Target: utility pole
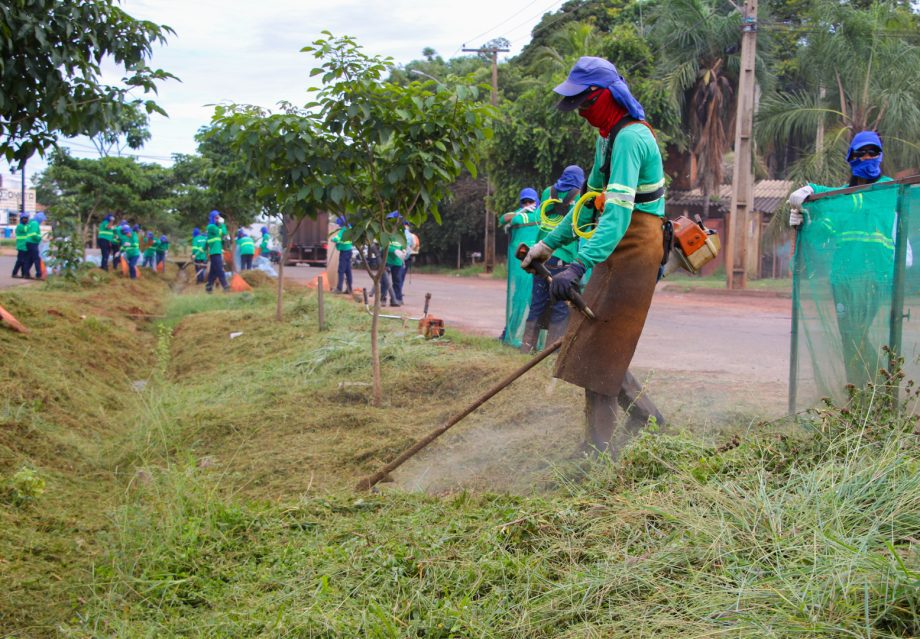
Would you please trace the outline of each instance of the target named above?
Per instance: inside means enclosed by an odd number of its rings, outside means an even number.
[[[494,270],[495,258],[495,245],[496,223],[495,216],[485,207],[484,267],[486,273],[490,273]],[[510,51],[510,49],[494,47],[483,47],[475,49],[462,47],[462,52],[472,52],[480,54],[487,53],[491,55],[492,73],[492,79],[491,102],[493,107],[497,107],[498,91],[498,80],[497,59],[498,53]],[[487,178],[487,199],[491,194],[491,180]]]
[[[20,214],[24,215],[26,211],[26,160],[23,160],[20,167],[21,175],[21,209]]]
[[[756,79],[755,74],[757,23],[757,0],[745,0],[743,12],[741,58],[737,105],[731,214],[729,222],[730,236],[725,257],[727,284],[728,289],[742,289],[746,287],[747,273],[747,255],[752,234],[750,226],[753,207],[753,196],[752,145],[754,100]]]

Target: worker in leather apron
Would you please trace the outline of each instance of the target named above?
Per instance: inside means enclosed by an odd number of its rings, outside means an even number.
[[[662,160],[653,130],[645,120],[645,113],[612,63],[597,57],[582,57],[575,63],[566,80],[554,89],[562,98],[556,107],[563,111],[575,111],[598,130],[594,165],[587,181],[587,190],[602,193],[602,197],[583,206],[577,221],[581,228],[593,228],[593,234],[580,242],[575,259],[552,278],[551,293],[557,299],[569,299],[587,270],[594,270],[582,296],[597,318],[592,320],[579,313],[572,313],[553,375],[585,389],[586,443],[595,449],[616,456],[629,439],[651,418],[662,424],[663,418],[628,369],[647,317],[663,257],[664,175]],[[552,232],[531,248],[522,265],[549,259],[559,247],[577,242],[579,236],[571,210]],[[632,411],[627,422],[618,425],[617,404]]]

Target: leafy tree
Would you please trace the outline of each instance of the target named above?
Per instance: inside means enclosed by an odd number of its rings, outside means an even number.
[[[284,103],[280,113],[270,113],[254,107],[221,107],[215,112],[214,123],[228,126],[236,148],[240,149],[254,173],[263,181],[265,194],[273,194],[284,212],[298,218],[315,217],[321,209],[345,215],[350,226],[349,237],[359,249],[379,248],[382,263],[392,242],[401,235],[401,219],[388,215],[394,210],[417,226],[430,216],[440,221],[439,202],[447,196],[449,186],[465,168],[475,175],[475,161],[483,140],[490,136],[487,119],[492,109],[478,101],[478,88],[427,81],[400,85],[383,79],[394,69],[391,59],[366,55],[352,37],[325,36],[304,49],[320,62],[310,74],[321,76],[323,86],[317,92],[315,101],[300,109]],[[375,403],[383,400],[377,337],[380,296],[376,296],[371,332]],[[379,287],[381,270],[370,271],[375,287]]]
[[[169,27],[135,19],[117,6],[115,0],[8,0],[0,5],[0,150],[7,161],[24,161],[37,151],[42,153],[53,145],[59,133],[68,136],[83,134],[92,136],[109,129],[125,110],[139,105],[147,113],[166,113],[152,100],[133,100],[130,93],[138,89],[145,93],[156,92],[156,82],[175,77],[165,71],[147,66],[154,43],[163,43],[172,31]],[[101,63],[109,58],[126,72],[119,86],[106,84],[102,80]]]
[[[482,177],[474,178],[466,173],[451,185],[450,194],[440,205],[442,219],[440,223],[430,217],[418,229],[425,256],[430,257],[438,264],[454,264],[460,268],[465,257],[467,249],[481,250],[484,227],[484,203],[487,193],[487,182]],[[497,255],[502,254],[497,249]],[[500,232],[497,239],[501,239]]]
[[[723,178],[723,157],[733,143],[740,50],[739,46],[742,15],[734,6],[710,0],[663,0],[657,7],[654,18],[653,37],[660,47],[659,68],[673,103],[681,112],[689,133],[689,146],[698,168],[698,180],[705,198],[704,217],[713,193],[717,193]],[[758,55],[762,58],[766,42],[758,42]]]
[[[175,221],[170,212],[171,175],[169,170],[155,164],[143,164],[126,157],[105,157],[97,159],[82,159],[73,157],[64,149],[53,151],[48,168],[39,175],[36,182],[37,197],[50,208],[52,220],[69,226],[77,233],[68,235],[81,247],[81,255],[89,237],[92,226],[108,213],[166,232],[175,230]]]
[[[920,67],[920,50],[916,38],[920,33],[915,14],[896,4],[876,2],[866,9],[834,2],[816,2],[813,11],[803,23],[803,31],[807,36],[797,54],[797,77],[802,89],[768,95],[761,103],[756,130],[761,144],[785,147],[798,141],[807,141],[808,152],[790,166],[789,173],[792,178],[831,183],[846,181],[849,170],[843,158],[851,137],[860,130],[876,129],[884,139],[886,163],[889,167],[908,167],[920,163],[920,88],[916,80],[916,69]],[[820,125],[825,128],[824,143],[817,149],[815,139]]]
[[[149,117],[137,100],[126,105],[124,109],[117,113],[113,122],[109,123],[107,128],[90,137],[92,143],[101,156],[120,155],[127,149],[140,149],[150,138]]]

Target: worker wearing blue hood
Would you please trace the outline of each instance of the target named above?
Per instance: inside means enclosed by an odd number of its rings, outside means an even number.
[[[198,227],[194,227],[192,234],[192,257],[196,274],[196,283],[200,284],[204,283],[207,266],[208,257],[207,252],[207,243],[206,236],[202,234]]]
[[[883,355],[877,345],[872,343],[872,325],[882,306],[891,297],[897,226],[897,214],[893,190],[870,192],[859,192],[838,197],[839,207],[831,214],[818,215],[799,236],[806,250],[815,245],[834,252],[828,274],[841,343],[841,351],[847,383],[860,387],[873,380]],[[854,136],[845,156],[852,173],[848,185],[828,186],[810,183],[794,191],[787,200],[791,208],[789,222],[795,229],[806,223],[807,200],[810,195],[852,187],[884,183],[893,181],[882,173],[883,147],[881,139],[875,131],[861,131]],[[906,246],[906,266],[911,267],[913,258],[909,241]]]
[[[24,278],[29,278],[31,268],[35,268],[35,277],[40,279],[42,262],[39,249],[40,244],[42,239],[40,225],[45,221],[46,217],[43,212],[38,212],[32,217],[27,226],[26,237],[26,249],[27,253],[26,257],[27,261],[24,273]]]
[[[102,218],[99,227],[97,235],[97,242],[100,249],[101,257],[100,267],[104,270],[108,271],[108,263],[112,250],[112,243],[114,239],[114,217],[111,213]]]
[[[551,233],[533,246],[521,265],[526,266],[532,261],[548,261],[561,247],[572,246],[573,254],[565,267],[554,275],[550,291],[556,299],[567,299],[589,269],[594,271],[582,297],[597,317],[591,320],[579,313],[573,314],[562,341],[554,375],[585,389],[586,445],[616,455],[625,443],[651,416],[662,422],[661,415],[650,401],[637,394],[641,389],[627,370],[646,320],[663,256],[664,178],[663,163],[653,129],[645,120],[644,110],[613,63],[597,57],[582,57],[576,62],[565,81],[553,89],[561,96],[557,109],[576,112],[597,130],[594,165],[587,179],[587,189],[600,195],[586,201],[576,220],[571,209]],[[617,404],[628,407],[631,397],[636,401],[628,422],[617,430]]]
[[[332,238],[339,255],[337,271],[337,283],[335,293],[351,294],[353,286],[352,259],[354,246],[351,237],[351,227],[347,222],[345,218],[340,216],[336,219],[335,223],[339,228]]]
[[[12,273],[11,277],[16,278],[21,277],[25,279],[32,279],[28,272],[28,266],[30,262],[28,255],[27,244],[29,215],[22,212],[19,218],[19,223],[15,228],[15,241],[17,252],[17,256]]]
[[[223,245],[226,229],[223,219],[218,210],[212,210],[209,216],[209,223],[206,230],[206,241],[209,264],[209,271],[206,286],[206,292],[211,293],[215,282],[219,281],[224,291],[229,291],[229,285],[224,271],[223,256]]]
[[[546,344],[553,343],[563,335],[569,319],[569,308],[565,298],[558,297],[552,298],[548,282],[541,277],[533,276],[532,292],[529,309],[521,340],[520,350],[528,354],[537,348],[539,334],[542,329],[547,329]],[[583,168],[576,165],[571,165],[565,168],[554,184],[544,189],[538,214],[539,225],[536,238],[538,243],[555,229],[563,220],[579,198],[585,179]],[[546,261],[546,265],[551,275],[555,276],[560,273],[575,259],[577,245],[561,245],[554,250]]]
[[[536,241],[540,224],[538,206],[539,196],[534,188],[523,188],[519,195],[519,205],[517,209],[499,216],[499,223],[508,235],[506,306],[506,322],[500,339],[503,343],[516,348],[520,348],[526,325],[532,295],[533,279],[532,275],[522,269],[516,255],[517,247],[522,243],[529,246]]]

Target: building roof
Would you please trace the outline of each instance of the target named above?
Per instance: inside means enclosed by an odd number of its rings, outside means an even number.
[[[794,187],[794,182],[785,180],[760,180],[755,183],[753,191],[754,199],[754,210],[766,213],[773,213],[781,207]],[[668,193],[667,205],[678,207],[702,207],[704,200],[701,188],[696,188],[689,191],[672,191]],[[732,185],[728,184],[722,184],[719,190],[718,196],[713,196],[710,203],[713,210],[727,211],[731,205]]]

